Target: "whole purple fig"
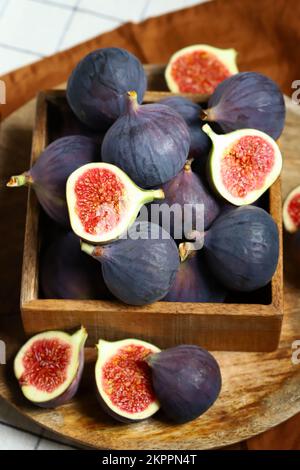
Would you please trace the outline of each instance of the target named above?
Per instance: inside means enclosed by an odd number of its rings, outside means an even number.
[[[81,249],[79,238],[72,232],[60,234],[48,247],[44,248],[41,258],[40,273],[40,285],[43,296],[48,299],[63,299],[84,300],[105,299],[111,296],[99,272],[99,267],[97,262],[84,254]]]
[[[66,227],[70,226],[68,211],[66,201],[66,183],[70,174],[78,168],[85,164],[93,162],[100,159],[100,153],[97,145],[95,141],[89,137],[77,135],[78,136],[70,136],[61,138],[51,143],[42,153],[31,169],[18,176],[12,176],[6,186],[10,187],[31,186],[34,190],[41,205],[47,214],[56,222]]]
[[[166,98],[159,101],[159,103],[169,106],[178,112],[183,118],[187,124],[189,129],[191,140],[189,155],[190,158],[201,159],[206,163],[207,157],[211,147],[211,142],[207,135],[202,130],[203,123],[199,117],[202,113],[202,109],[200,105],[186,98],[178,96],[173,96],[175,97]]]
[[[220,213],[220,206],[218,202],[211,192],[206,186],[201,177],[194,173],[191,167],[191,159],[185,163],[184,167],[173,179],[162,186],[165,198],[160,206],[162,211],[165,204],[175,209],[168,220],[168,225],[170,222],[170,233],[173,238],[177,239],[181,239],[188,236],[191,230],[195,230],[197,221],[203,215],[204,230],[208,228]],[[162,226],[167,229],[164,225],[163,213],[161,210]]]
[[[183,167],[189,151],[190,143],[190,137],[188,128],[182,117],[174,110],[167,106],[159,104],[148,104],[139,106],[136,92],[132,91],[128,93],[128,105],[127,110],[111,127],[105,135],[102,146],[102,160],[120,167],[140,186],[146,188],[163,184],[175,176]]]
[[[97,130],[111,125],[124,111],[126,107],[126,92],[130,89],[134,88],[137,92],[138,98],[138,102],[141,103],[147,86],[147,79],[142,65],[138,58],[124,49],[113,47],[95,50],[82,59],[73,71],[69,79],[67,87],[67,98],[70,106],[77,117],[84,123],[90,127]]]
[[[96,247],[82,242],[82,250],[98,260],[101,264],[103,277],[107,286],[114,296],[126,304],[135,305],[146,305],[162,299],[166,295],[173,283],[179,266],[179,256],[177,247],[174,241],[167,232],[157,225],[146,222],[135,222],[127,232],[126,237],[110,244]]]
[[[152,369],[152,380],[154,390],[162,409],[171,420],[177,423],[185,423],[195,419],[208,410],[216,400],[220,392],[222,381],[220,369],[218,364],[214,357],[207,351],[195,345],[181,345],[176,347],[170,348],[158,353],[148,356],[147,361]]]
[[[226,290],[211,274],[206,264],[202,253],[195,250],[188,258],[182,260],[176,276],[175,281],[166,297],[162,300],[170,302],[223,302],[227,294]]]
[[[242,72],[232,76],[220,83],[210,98],[208,104],[208,109],[203,112],[203,119],[210,121],[217,122],[221,129],[226,133],[244,128],[257,129],[266,133],[276,140],[281,135],[285,121],[285,105],[283,96],[277,84],[271,79],[259,73],[253,72]]]

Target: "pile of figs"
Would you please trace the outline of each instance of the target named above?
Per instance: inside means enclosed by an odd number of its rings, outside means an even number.
[[[236,63],[236,53],[233,49],[223,50],[204,45],[195,45],[177,52],[171,58],[166,70],[166,83],[175,94],[154,103],[144,101],[147,84],[146,74],[140,61],[128,51],[114,47],[96,50],[83,58],[73,71],[67,84],[67,101],[76,119],[92,130],[91,135],[70,135],[51,142],[30,170],[11,178],[7,185],[11,187],[32,186],[40,203],[49,229],[41,248],[40,271],[40,290],[43,298],[76,299],[114,299],[132,305],[146,305],[157,301],[176,302],[226,302],[233,292],[252,292],[269,284],[276,270],[279,256],[279,239],[278,228],[268,211],[268,206],[261,207],[260,199],[280,175],[282,164],[281,152],[276,142],[284,128],[285,108],[283,96],[278,86],[269,78],[257,72],[239,72]],[[158,410],[157,402],[179,423],[192,419],[207,409],[219,393],[220,383],[217,366],[207,354],[195,346],[181,346],[150,355],[146,362],[152,368],[153,390],[147,395],[151,410]],[[165,365],[182,366],[183,384],[190,369],[204,367],[212,381],[211,389],[204,371],[196,381],[192,398],[178,389],[178,399],[170,400],[167,380],[177,373],[173,370],[165,372]],[[98,372],[97,381],[101,401],[118,415],[118,407],[112,404],[111,390],[105,386]],[[73,336],[67,357],[73,372],[80,373],[80,361],[72,359]],[[62,388],[64,394],[73,384],[66,370],[67,388]],[[101,341],[98,348],[110,354],[111,349]],[[198,403],[189,411],[187,402],[190,398]],[[82,332],[75,349],[85,341]],[[43,401],[44,394],[39,392],[37,402]],[[182,97],[179,92],[190,93],[190,98]],[[18,375],[25,376],[20,364]],[[97,133],[104,135],[100,145]],[[43,340],[38,346],[43,350]],[[99,364],[103,375],[103,363]]]

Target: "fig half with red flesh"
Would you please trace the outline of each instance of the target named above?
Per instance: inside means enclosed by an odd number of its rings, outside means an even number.
[[[72,228],[76,235],[85,240],[94,243],[106,243],[118,239],[134,222],[142,206],[156,199],[164,199],[164,194],[162,190],[144,190],[139,188],[122,170],[115,166],[107,163],[91,163],[83,166],[71,174],[67,182],[67,200],[71,224]]]
[[[145,359],[148,355],[157,353],[160,351],[156,346],[140,340],[134,339],[126,339],[115,342],[111,342],[100,340],[97,346],[98,352],[98,358],[95,369],[95,376],[98,393],[98,397],[102,407],[107,413],[118,421],[125,422],[140,421],[148,418],[158,411],[160,406],[156,398],[152,385],[151,374],[151,370]]]
[[[294,233],[300,230],[300,186],[298,186],[293,190],[291,191],[285,200],[283,208],[283,220],[285,229],[290,233]]]
[[[87,333],[84,327],[80,327],[82,328],[72,335],[59,331],[50,331],[38,334],[28,340],[18,353],[14,362],[14,372],[23,393],[26,398],[38,406],[48,408],[53,408],[61,405],[72,399],[77,391],[83,371],[84,361],[84,347],[87,337]]]
[[[180,50],[171,56],[165,72],[165,77],[169,90],[176,93],[188,93],[211,94],[215,89],[219,83],[234,74],[238,72],[236,61],[237,52],[233,49],[220,49],[207,45],[201,44],[187,47]]]
[[[251,204],[258,200],[265,191],[274,183],[281,173],[282,165],[282,156],[279,148],[276,142],[268,135],[260,131],[253,129],[244,129],[236,131],[223,135],[217,135],[207,123],[202,129],[208,134],[211,139],[213,144],[209,160],[209,172],[210,180],[215,190],[227,201],[237,206]]]

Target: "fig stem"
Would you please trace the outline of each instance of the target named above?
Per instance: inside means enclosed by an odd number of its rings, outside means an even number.
[[[132,90],[130,91],[128,91],[127,94],[129,98],[129,109],[133,111],[135,111],[137,110],[139,106],[138,99],[136,91]]]
[[[202,126],[202,130],[210,137],[213,142],[218,136],[211,128],[208,124],[204,124],[206,125]]]
[[[81,250],[91,256],[93,256],[94,251],[95,247],[94,246],[82,241],[81,242]]]
[[[149,192],[149,199],[151,196],[151,201],[148,202],[151,202],[152,200],[161,199],[165,199],[165,194],[163,190],[161,189],[157,189],[159,190],[151,190],[146,192]]]
[[[184,166],[184,171],[191,171],[191,166],[194,160],[194,158],[189,158],[186,162]]]
[[[18,175],[12,176],[5,186],[9,187],[19,187],[32,183],[32,180],[29,174],[25,172],[25,173]]]
[[[208,110],[204,110],[202,109],[200,113],[200,119],[204,121],[210,120],[208,118]]]

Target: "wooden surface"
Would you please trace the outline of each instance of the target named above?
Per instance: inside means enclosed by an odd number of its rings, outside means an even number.
[[[283,299],[281,191],[280,179],[269,190],[270,212],[277,224],[280,235],[280,252],[278,266],[271,284],[255,293],[234,295],[225,303],[204,303],[158,302],[142,307],[129,306],[114,300],[83,301],[46,299],[39,299],[39,258],[38,253],[41,240],[47,238],[49,230],[47,221],[46,234],[42,224],[39,225],[39,206],[34,194],[30,190],[26,225],[21,299],[21,307],[24,330],[29,335],[51,329],[73,329],[82,324],[86,327],[89,335],[88,346],[98,342],[99,337],[112,341],[133,337],[137,337],[163,348],[180,344],[200,344],[208,350],[248,351],[267,352],[277,349],[281,329],[283,309]],[[66,103],[63,90],[40,93],[37,104],[37,115],[34,133],[31,164],[33,164],[51,140],[50,136],[56,137],[54,129],[62,135],[72,134],[74,128],[80,126]],[[155,88],[159,87],[163,77],[161,66],[150,65],[146,67],[151,85]],[[157,102],[165,92],[149,92],[145,96],[145,102]],[[56,112],[51,114],[50,107],[55,107]],[[61,122],[62,129],[58,129],[57,122]]]
[[[300,365],[292,365],[292,342],[300,338],[300,319],[299,274],[293,272],[288,258],[285,262],[285,313],[280,348],[275,353],[240,353],[218,352],[214,354],[220,363],[223,377],[223,388],[220,398],[212,409],[196,421],[180,426],[171,425],[158,416],[146,422],[134,425],[118,425],[103,414],[94,395],[92,375],[94,350],[87,350],[88,362],[78,396],[70,403],[56,410],[48,411],[35,408],[21,396],[12,374],[11,359],[6,366],[0,366],[0,395],[18,408],[21,412],[42,425],[88,446],[103,448],[203,449],[220,447],[247,439],[286,420],[300,411]],[[2,232],[1,259],[1,287],[0,296],[1,306],[0,325],[1,339],[6,339],[8,357],[12,357],[24,339],[18,312],[18,293],[23,239],[26,190],[16,191],[1,189],[0,216],[5,222],[1,227]],[[30,133],[33,123],[34,103],[31,102],[4,122],[1,129],[0,166],[2,183],[9,176],[27,168],[30,145]],[[300,181],[299,137],[300,115],[297,106],[290,105],[287,119],[287,126],[281,141],[284,154],[283,191],[284,195]],[[251,441],[252,448],[258,447],[259,437]]]

